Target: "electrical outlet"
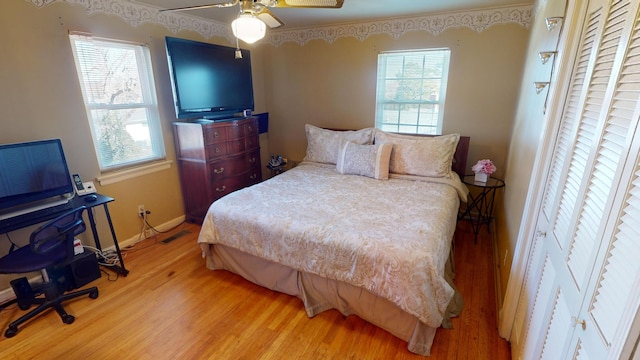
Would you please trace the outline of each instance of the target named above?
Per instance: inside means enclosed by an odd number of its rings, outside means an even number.
[[[144,205],[138,205],[138,216],[141,218],[146,218],[146,211],[144,207]]]

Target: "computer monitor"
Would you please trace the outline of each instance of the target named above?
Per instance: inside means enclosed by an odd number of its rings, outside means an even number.
[[[74,189],[60,139],[45,140],[0,145],[0,219],[9,217],[13,215],[67,202],[74,195]]]

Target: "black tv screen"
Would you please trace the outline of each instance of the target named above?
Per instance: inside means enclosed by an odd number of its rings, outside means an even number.
[[[40,141],[0,145],[0,214],[16,207],[29,206],[40,201],[50,200],[61,197],[68,197],[74,193],[73,186],[60,139],[53,139]]]
[[[242,58],[235,58],[236,48],[170,37],[166,37],[166,47],[172,83],[176,115],[177,119],[197,118],[218,119],[232,116],[245,110],[254,110],[254,102],[252,80],[250,52],[246,50],[241,50]]]

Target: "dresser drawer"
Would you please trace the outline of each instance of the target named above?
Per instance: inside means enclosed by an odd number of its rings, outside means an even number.
[[[249,164],[249,171],[248,175],[247,180],[251,185],[262,181],[262,171],[260,159],[260,153],[259,149],[257,149],[248,153],[247,154],[247,161]]]
[[[252,135],[254,136],[247,136],[244,140],[246,150],[256,149],[259,148],[259,137],[256,135]]]
[[[258,148],[257,150],[249,152],[246,155],[246,160],[249,165],[250,168],[255,170],[256,169],[260,171],[261,171],[260,158],[260,153]]]
[[[237,186],[234,181],[231,180],[232,178],[229,179],[223,179],[214,183],[211,188],[213,198],[213,202],[214,201],[223,196],[233,191],[237,190]]]
[[[227,153],[230,155],[238,154],[240,153],[244,153],[247,148],[246,149],[245,140],[241,138],[239,139],[238,139],[227,142]]]
[[[228,137],[227,135],[226,126],[215,126],[211,125],[207,125],[203,127],[204,137],[204,141],[206,145],[222,142],[226,141]]]
[[[247,180],[247,173],[245,173],[215,181],[212,185],[212,196],[216,199],[225,195],[229,193],[243,188],[250,185]]]
[[[247,172],[251,167],[249,162],[245,154],[240,156],[232,157],[219,161],[213,162],[209,164],[210,168],[210,173],[212,177],[212,181],[217,181],[218,179],[235,176]]]
[[[249,172],[245,175],[245,181],[248,185],[252,185],[258,183],[262,181],[261,170],[260,168],[251,168]]]
[[[226,129],[227,133],[227,138],[228,140],[237,139],[243,138],[245,135],[245,128],[243,124],[245,120],[241,120],[239,121],[235,121],[229,124]]]
[[[229,153],[228,149],[227,145],[228,146],[227,142],[218,142],[220,143],[215,143],[206,145],[206,156],[208,161],[221,157],[225,156]]]
[[[249,137],[253,136],[257,136],[259,135],[258,126],[257,120],[251,119],[252,120],[248,120],[244,125],[244,128],[245,136]]]
[[[236,140],[216,143],[207,145],[207,150],[206,154],[207,156],[207,160],[214,160],[217,158],[229,155],[233,155],[243,153],[247,150],[245,139],[238,139]],[[255,149],[255,146],[250,147]]]

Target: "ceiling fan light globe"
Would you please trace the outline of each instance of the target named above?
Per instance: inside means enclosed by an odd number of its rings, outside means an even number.
[[[231,24],[233,34],[239,39],[245,42],[250,44],[255,42],[261,39],[265,36],[266,30],[266,24],[251,14],[240,14]]]

